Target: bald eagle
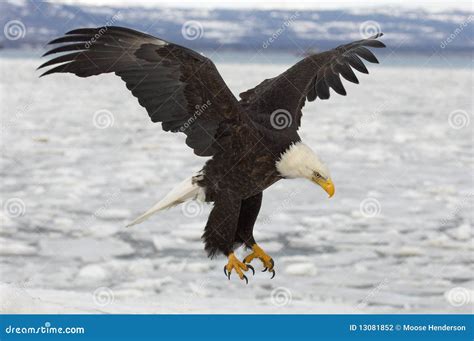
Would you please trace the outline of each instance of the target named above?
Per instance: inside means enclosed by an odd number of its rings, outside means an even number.
[[[265,80],[255,87],[240,94],[240,101],[234,97],[211,60],[192,50],[150,35],[127,28],[108,26],[104,27],[75,29],[49,43],[57,46],[43,55],[62,54],[42,64],[39,68],[54,66],[40,76],[56,73],[72,73],[80,77],[86,77],[113,72],[125,82],[127,87],[147,111],[153,122],[160,122],[164,131],[185,133],[186,143],[198,156],[209,157],[200,171],[182,182],[153,207],[128,225],[134,225],[142,222],[156,212],[190,200],[198,200],[214,203],[202,236],[208,256],[212,257],[221,252],[229,259],[223,270],[229,280],[232,270],[248,283],[245,272],[255,269],[248,263],[259,258],[265,269],[275,275],[274,260],[254,241],[253,230],[261,205],[263,191],[281,179],[305,178],[320,186],[331,198],[335,191],[328,168],[311,148],[302,142],[297,131],[301,123],[302,109],[306,101],[323,100],[330,98],[330,88],[340,95],[347,95],[340,76],[353,83],[359,83],[352,69],[368,74],[362,58],[371,63],[379,63],[368,47],[381,48],[386,46],[378,40],[382,33],[320,53],[309,55],[278,76]],[[234,255],[234,250],[242,244],[252,252],[241,261]]]

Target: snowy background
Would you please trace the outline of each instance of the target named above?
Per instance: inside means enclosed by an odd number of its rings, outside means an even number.
[[[226,258],[207,259],[200,239],[210,207],[192,203],[166,211],[136,227],[125,228],[126,224],[162,197],[177,183],[201,168],[206,159],[196,157],[184,143],[183,136],[161,132],[161,127],[150,122],[148,116],[118,78],[111,75],[82,79],[67,74],[38,79],[39,51],[0,51],[1,157],[0,312],[47,313],[471,313],[474,300],[472,221],[473,187],[472,83],[471,56],[446,55],[439,48],[426,55],[402,55],[393,47],[380,57],[381,65],[370,65],[370,76],[360,75],[361,85],[347,84],[348,97],[333,95],[330,100],[305,104],[301,133],[303,140],[321,154],[330,168],[337,192],[329,201],[324,192],[305,180],[280,181],[265,192],[262,210],[256,225],[255,237],[275,261],[277,275],[272,281],[256,262],[256,275],[246,285],[235,277],[228,281],[222,271]],[[298,59],[293,55],[266,53],[207,51],[235,95],[282,72]]]

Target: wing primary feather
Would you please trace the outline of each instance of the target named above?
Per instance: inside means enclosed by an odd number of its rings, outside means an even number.
[[[345,63],[340,63],[342,64],[337,64],[337,66],[335,68],[345,79],[353,83],[358,84],[359,84],[359,81],[356,76],[352,69],[349,65]]]
[[[81,53],[74,52],[76,53],[72,53],[60,56],[52,59],[40,65],[37,69],[40,69],[45,67],[48,66],[60,63],[71,61],[75,59]]]
[[[66,32],[66,35],[81,34],[91,35],[94,34],[98,33],[100,30],[100,29],[104,29],[103,27],[99,27],[97,28],[82,28],[76,29]]]
[[[362,46],[366,46],[376,48],[384,48],[387,46],[384,43],[378,40],[373,40],[369,39],[364,41],[363,42]]]
[[[43,54],[42,57],[53,54],[61,52],[64,52],[78,50],[85,50],[86,48],[84,45],[84,43],[77,43],[79,44],[74,44],[64,45],[50,50]]]
[[[70,36],[65,36],[58,38],[55,39],[49,42],[48,41],[48,45],[58,44],[59,43],[78,42],[82,41],[86,42],[86,41],[90,40],[91,37],[87,35],[68,35]]]
[[[377,59],[373,53],[368,49],[362,46],[360,46],[353,50],[356,54],[368,61],[372,63],[379,63]]]
[[[318,75],[316,79],[316,88],[317,96],[321,99],[328,99],[330,96],[329,88],[321,74],[321,77]]]
[[[334,72],[331,68],[326,68],[326,69],[324,74],[326,83],[339,94],[342,95],[346,95],[346,92],[340,79],[338,74]]]
[[[363,63],[358,56],[354,53],[346,53],[345,55],[347,60],[350,65],[358,71],[362,73],[368,74],[369,73],[367,69]]]
[[[53,68],[47,71],[40,75],[40,77],[41,77],[54,73],[59,73],[70,72],[65,70],[70,66],[70,63],[66,63],[61,65],[60,65]]]

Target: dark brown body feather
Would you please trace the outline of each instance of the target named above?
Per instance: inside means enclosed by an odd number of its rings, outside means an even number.
[[[137,31],[120,27],[99,27],[73,30],[49,44],[63,44],[44,54],[67,53],[43,63],[40,67],[55,66],[43,74],[60,73],[72,73],[80,77],[84,77],[113,72],[124,80],[127,87],[147,111],[153,122],[161,122],[164,131],[181,132],[187,135],[186,143],[198,156],[213,156],[204,165],[199,183],[206,191],[206,200],[214,203],[214,207],[210,214],[203,237],[208,254],[213,257],[218,251],[227,255],[239,244],[250,246],[254,243],[253,228],[260,209],[263,191],[281,178],[274,164],[291,144],[300,140],[297,130],[301,123],[302,109],[306,100],[329,99],[330,89],[345,96],[345,91],[339,75],[352,82],[358,82],[352,68],[364,73],[368,72],[359,56],[370,62],[377,62],[376,57],[365,47],[384,47],[383,43],[376,40],[381,34],[305,58],[277,77],[266,80],[254,88],[242,93],[240,103],[231,93],[213,63],[207,58],[189,49]],[[281,129],[275,129],[271,114],[276,110],[283,110],[291,115],[290,124]]]

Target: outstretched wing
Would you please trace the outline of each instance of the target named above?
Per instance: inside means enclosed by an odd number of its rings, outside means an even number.
[[[127,87],[138,100],[141,106],[145,107],[152,121],[161,122],[164,131],[183,132],[187,135],[186,142],[198,156],[212,156],[219,147],[215,142],[216,136],[220,123],[225,120],[235,119],[239,112],[239,105],[236,99],[226,85],[213,63],[207,58],[189,49],[131,29],[110,26],[106,27],[77,29],[69,32],[63,37],[54,40],[49,43],[62,45],[46,52],[44,56],[59,53],[64,53],[38,67],[56,66],[42,74],[42,76],[54,73],[72,73],[80,77],[87,77],[104,73],[113,72],[124,80]]]
[[[386,46],[376,39],[384,35],[380,33],[367,39],[356,41],[319,54],[314,54],[305,58],[277,77],[265,80],[254,88],[240,94],[241,99],[240,103],[253,114],[252,119],[261,124],[267,126],[271,124],[271,115],[275,112],[285,112],[290,114],[291,126],[287,127],[296,130],[300,125],[303,107],[306,100],[313,101],[317,98],[326,99],[330,98],[330,87],[338,94],[346,95],[345,89],[340,78],[340,75],[347,80],[354,83],[358,83],[358,79],[352,69],[353,68],[362,73],[369,73],[361,59],[362,58],[371,63],[378,63],[377,59],[367,47],[381,48]]]

